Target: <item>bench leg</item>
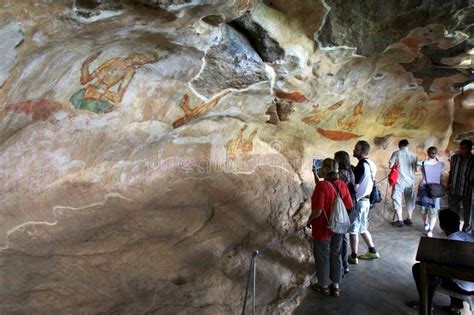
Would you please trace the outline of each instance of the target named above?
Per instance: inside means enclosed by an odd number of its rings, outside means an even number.
[[[419,314],[422,315],[431,315],[431,308],[428,304],[428,297],[429,287],[428,278],[427,265],[421,261],[420,266],[420,282],[421,286],[420,299],[420,305]]]

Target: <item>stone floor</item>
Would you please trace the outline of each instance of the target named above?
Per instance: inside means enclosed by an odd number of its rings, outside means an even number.
[[[345,277],[341,285],[341,296],[337,298],[324,296],[307,288],[307,294],[300,305],[296,309],[293,314],[297,315],[312,314],[341,314],[345,315],[358,314],[418,314],[418,310],[413,310],[403,303],[417,298],[416,288],[412,277],[411,268],[415,260],[419,239],[423,234],[423,229],[418,211],[414,218],[415,223],[413,227],[394,228],[386,222],[377,225],[370,229],[376,246],[381,255],[380,259],[372,261],[364,261],[360,260],[358,265],[350,265],[350,271]],[[435,294],[435,309],[434,314],[446,314],[439,306],[449,304],[449,299],[446,295]],[[436,227],[434,237],[442,237],[439,227]],[[361,241],[360,254],[366,251],[365,242]],[[471,314],[465,302],[463,314]]]

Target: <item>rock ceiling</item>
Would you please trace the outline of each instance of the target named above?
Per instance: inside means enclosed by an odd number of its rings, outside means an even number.
[[[332,156],[337,149],[351,151],[356,141],[364,138],[373,145],[371,156],[379,166],[379,180],[386,174],[386,161],[401,137],[408,138],[420,159],[429,145],[439,146],[441,159],[446,159],[461,138],[474,136],[474,89],[466,83],[463,92],[452,88],[468,82],[474,56],[473,28],[474,4],[470,1],[380,1],[305,0],[285,1],[164,0],[118,1],[105,0],[0,2],[0,44],[3,56],[0,66],[0,205],[0,313],[195,313],[210,314],[239,312],[251,250],[302,224],[309,213],[309,197],[314,186],[310,171],[311,159]],[[294,287],[303,282],[311,267],[308,240],[302,236],[261,259],[266,268],[257,270],[260,287],[257,303],[261,311],[274,311]],[[295,305],[284,305],[286,312]]]

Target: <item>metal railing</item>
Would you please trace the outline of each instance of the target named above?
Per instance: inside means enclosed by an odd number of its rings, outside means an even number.
[[[304,226],[291,233],[290,233],[279,239],[275,240],[256,250],[252,252],[249,271],[247,281],[242,312],[242,315],[246,315],[245,314],[250,286],[251,283],[252,287],[252,314],[255,315],[256,291],[256,270],[257,258],[260,253],[273,247],[281,243],[302,231],[305,231],[306,226]]]

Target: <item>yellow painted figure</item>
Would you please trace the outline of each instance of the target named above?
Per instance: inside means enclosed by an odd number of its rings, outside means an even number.
[[[318,105],[313,106],[313,108],[312,113],[308,116],[303,118],[302,121],[308,124],[316,125],[320,123],[321,121],[327,117],[330,112],[335,110],[342,106],[343,102],[344,104],[344,99],[335,103],[328,108],[324,109],[320,109]]]
[[[337,123],[338,127],[339,127],[346,130],[351,131],[357,127],[362,117],[362,112],[363,100],[360,100],[354,108],[353,111],[353,115],[346,117],[345,114],[342,118],[338,119]]]
[[[247,139],[243,139],[243,132],[248,126],[244,125],[237,134],[236,138],[230,141],[227,148],[227,153],[229,158],[235,158],[239,154],[247,155],[253,151],[253,140],[257,133],[258,127],[251,133]]]
[[[384,117],[383,124],[385,126],[392,126],[399,120],[406,117],[406,113],[404,111],[403,100],[392,105],[386,113]]]
[[[215,96],[209,101],[204,101],[192,108],[189,105],[189,97],[186,93],[182,99],[179,106],[184,111],[185,116],[180,118],[173,122],[173,127],[176,128],[195,118],[209,110],[215,107],[221,98],[229,93],[231,91],[225,91]]]
[[[422,105],[417,105],[413,110],[410,115],[403,127],[403,128],[408,129],[417,129],[421,127],[425,120],[428,113],[428,112],[427,108]]]
[[[97,113],[110,112],[113,108],[114,104],[120,103],[131,80],[140,66],[158,61],[158,57],[151,59],[142,54],[136,53],[132,53],[125,57],[118,57],[107,60],[91,73],[89,71],[89,66],[101,53],[101,51],[95,53],[85,60],[81,68],[81,76],[80,81],[85,87],[76,92],[70,99],[75,108],[89,110]]]

